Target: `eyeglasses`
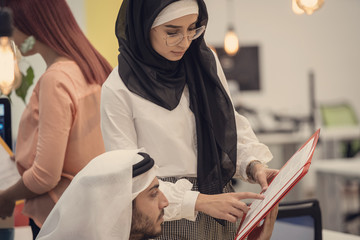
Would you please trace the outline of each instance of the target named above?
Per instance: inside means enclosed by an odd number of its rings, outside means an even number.
[[[166,37],[166,45],[170,47],[175,46],[181,42],[185,36],[181,33],[177,33],[175,34],[168,34]],[[205,30],[205,26],[201,26],[201,27],[191,30],[189,30],[187,35],[186,36],[190,42],[191,41],[194,40],[201,36],[202,34]]]

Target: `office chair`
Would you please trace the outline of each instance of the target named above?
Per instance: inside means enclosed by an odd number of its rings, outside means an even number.
[[[320,114],[323,126],[327,128],[346,127],[360,127],[360,123],[358,118],[352,106],[349,103],[343,102],[342,103],[332,104],[333,105],[328,104],[324,104],[320,105]],[[360,150],[360,139],[355,139],[357,140],[344,141],[341,147],[342,147],[343,157],[349,158],[355,156]]]
[[[281,203],[279,205],[279,210],[277,218],[271,239],[278,240],[284,239],[309,240],[322,240],[322,228],[321,213],[320,206],[318,200],[314,199],[309,199],[309,200]]]

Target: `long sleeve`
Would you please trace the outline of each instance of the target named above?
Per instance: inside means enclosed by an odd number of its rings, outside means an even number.
[[[239,114],[235,112],[238,139],[237,146],[237,163],[236,172],[235,176],[247,181],[248,180],[246,172],[247,165],[253,160],[257,160],[263,163],[267,163],[272,159],[272,155],[270,151],[267,146],[259,142],[252,129],[247,119]]]
[[[54,74],[47,72],[42,77],[38,93],[39,103],[38,116],[39,120],[38,131],[38,136],[34,162],[32,166],[23,173],[23,179],[25,186],[35,193],[41,194],[47,192],[56,186],[60,179],[62,173],[70,129],[72,125],[73,119],[74,106],[72,102],[71,95],[67,86],[61,83],[63,78],[66,78],[67,76],[58,72]],[[34,106],[29,105],[30,108]]]
[[[73,61],[60,61],[51,65],[40,78],[33,91],[29,102],[21,117],[17,139],[16,150],[16,163],[25,185],[31,191],[41,195],[26,200],[23,212],[35,220],[39,227],[43,223],[53,207],[67,187],[74,176],[92,159],[105,151],[100,128],[100,96],[101,86],[96,84],[88,84],[77,64]]]
[[[195,191],[191,191],[193,184],[188,181],[189,180],[183,179],[179,179],[176,183],[166,182],[159,180],[160,185],[159,188],[165,195],[169,202],[169,206],[165,208],[165,213],[164,217],[165,221],[180,220],[178,219],[184,218],[192,221],[196,220],[197,213],[195,210],[195,205],[199,192]]]

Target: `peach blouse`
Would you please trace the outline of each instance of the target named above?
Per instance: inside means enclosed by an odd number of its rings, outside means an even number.
[[[25,201],[24,213],[33,219],[37,225],[41,226],[53,207],[69,184],[73,177],[78,172],[92,159],[105,151],[100,128],[100,96],[101,86],[96,84],[88,84],[76,63],[72,61],[55,62],[49,67],[36,84],[29,102],[22,115],[19,127],[16,148],[16,161],[18,169],[23,179],[25,186],[35,193],[41,194],[37,197]]]

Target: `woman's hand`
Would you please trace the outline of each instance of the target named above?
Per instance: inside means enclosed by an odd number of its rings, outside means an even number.
[[[200,211],[215,218],[222,219],[232,222],[236,222],[238,218],[242,218],[243,214],[249,212],[249,207],[243,202],[240,200],[247,199],[264,199],[263,195],[250,192],[240,192],[236,193],[226,193],[214,195],[199,194],[195,206],[195,211]]]
[[[7,217],[8,217],[12,216],[15,206],[15,201],[7,198],[5,194],[5,191],[0,191],[0,218],[4,219]]]
[[[262,225],[260,226],[256,226],[250,234],[249,233],[248,240],[270,240],[273,230],[275,222],[277,217],[278,211],[278,205],[276,205],[270,212],[266,217]]]
[[[259,163],[258,163],[253,166],[251,173],[255,182],[259,183],[262,189],[262,191],[265,191],[268,187],[268,185],[277,174],[278,174],[279,170],[275,169],[270,169],[266,167],[266,165]]]

